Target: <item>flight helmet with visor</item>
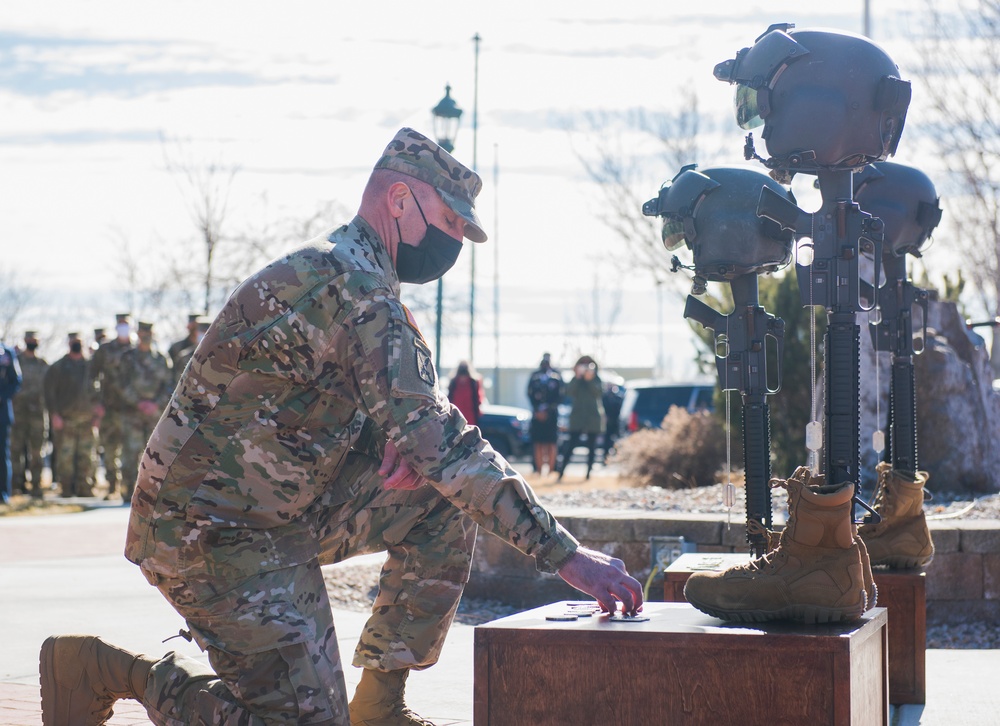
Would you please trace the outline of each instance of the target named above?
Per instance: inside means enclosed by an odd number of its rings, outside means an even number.
[[[668,250],[678,249],[684,242],[693,253],[695,274],[709,281],[727,281],[744,274],[772,271],[788,264],[791,255],[792,233],[771,220],[757,216],[756,209],[763,187],[767,186],[783,197],[794,203],[791,193],[766,175],[749,169],[733,167],[717,167],[698,171],[694,164],[682,168],[672,181],[661,189],[658,197],[643,205],[643,214],[663,217],[663,243]]]
[[[885,51],[864,36],[833,30],[793,30],[790,24],[772,25],[751,47],[740,50],[735,58],[716,65],[714,77],[736,85],[735,108],[738,124],[746,130],[763,125],[762,135],[771,159],[757,158],[770,168],[794,172],[856,169],[895,154],[910,99],[910,83],[900,79],[898,68]],[[756,157],[749,139],[746,158]]]
[[[853,177],[855,200],[863,211],[881,219],[884,225],[884,250],[890,250],[898,258],[908,253],[920,258],[920,251],[940,221],[942,213],[934,184],[921,170],[905,165],[883,161],[867,166]]]

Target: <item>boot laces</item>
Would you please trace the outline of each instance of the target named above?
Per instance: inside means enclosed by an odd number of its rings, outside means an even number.
[[[735,568],[750,573],[758,573],[777,565],[779,559],[783,559],[784,554],[781,550],[781,544],[783,540],[783,533],[779,533],[767,530],[768,536],[768,550],[765,554]]]
[[[881,514],[883,502],[888,506],[891,494],[888,485],[888,480],[891,473],[887,470],[880,473],[878,478],[876,490],[873,497],[869,502],[870,506]]]
[[[767,567],[775,565],[781,554],[779,550],[783,541],[784,531],[778,532],[768,529],[756,521],[749,521],[748,526],[748,534],[753,535],[763,535],[767,544],[767,550],[765,554],[735,568],[750,573],[761,572]],[[788,489],[786,481],[778,478],[772,478],[769,483],[771,489],[782,488]],[[790,507],[788,520],[784,529],[787,530],[793,521],[793,515]]]
[[[883,531],[888,523],[888,517],[893,509],[893,493],[889,481],[892,474],[890,469],[886,468],[879,473],[875,492],[869,502],[869,506],[881,517],[881,521],[864,525],[865,531],[874,534]]]
[[[405,681],[401,681],[397,686],[389,688],[389,693],[393,706],[391,712],[392,716],[404,719],[415,726],[435,726],[432,722],[425,719],[413,711],[405,702]]]

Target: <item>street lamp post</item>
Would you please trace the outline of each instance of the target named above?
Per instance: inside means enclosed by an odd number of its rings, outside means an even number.
[[[463,111],[450,96],[451,86],[446,84],[445,95],[431,111],[433,119],[434,132],[438,143],[444,150],[450,153],[454,152],[454,145]]]
[[[463,111],[457,105],[450,95],[451,85],[446,85],[445,95],[431,111],[435,135],[439,146],[449,153],[453,152],[460,121]],[[440,372],[441,364],[443,301],[443,279],[438,277],[436,295],[435,352],[435,369]]]

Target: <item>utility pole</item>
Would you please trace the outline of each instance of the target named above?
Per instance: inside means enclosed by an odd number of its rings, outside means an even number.
[[[478,32],[473,36],[474,46],[474,91],[473,114],[473,158],[472,165],[473,171],[478,172],[478,77],[480,36]],[[475,311],[475,298],[476,268],[475,261],[476,245],[472,243],[471,248],[470,298],[469,347],[469,363],[473,365],[474,357]]]

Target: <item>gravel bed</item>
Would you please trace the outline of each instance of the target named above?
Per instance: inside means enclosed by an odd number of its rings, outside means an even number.
[[[548,507],[553,509],[582,508],[625,509],[686,513],[726,513],[725,495],[726,485],[721,484],[697,489],[672,490],[655,487],[641,488],[613,488],[555,492],[538,491],[539,498]],[[370,609],[376,593],[380,564],[368,562],[357,565],[346,563],[323,571],[330,599],[336,607],[365,612]],[[928,623],[926,647],[942,649],[1000,649],[1000,630],[995,625],[983,623],[952,625]],[[925,503],[925,511],[930,519],[1000,519],[1000,494],[974,497],[964,493],[935,492],[932,500]],[[459,623],[476,625],[519,612],[519,608],[494,600],[463,598],[456,619]],[[786,504],[785,491],[779,488],[772,491],[775,516],[780,520]],[[741,518],[745,500],[742,486],[737,486],[732,514],[734,519]]]
[[[725,503],[725,483],[691,489],[667,489],[659,487],[598,489],[556,492],[539,491],[539,497],[547,506],[557,510],[574,507],[655,511],[685,513],[727,513],[728,509]],[[974,496],[967,493],[943,492],[930,491],[931,499],[924,504],[925,514],[932,520],[957,519],[1000,519],[1000,494]],[[786,490],[780,487],[772,489],[772,501],[776,519],[783,518],[787,502]],[[738,518],[745,509],[745,491],[742,485],[736,485],[732,514]]]

